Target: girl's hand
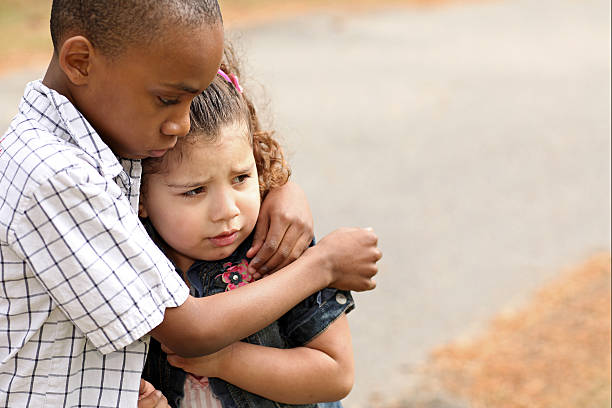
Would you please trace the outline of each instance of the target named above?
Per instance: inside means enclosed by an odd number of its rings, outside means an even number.
[[[283,267],[297,259],[308,247],[314,236],[312,215],[305,194],[298,185],[288,181],[284,186],[271,190],[262,204],[256,227],[252,246],[247,253],[248,257],[254,257],[250,262],[249,271],[256,279]]]
[[[231,354],[233,346],[232,344],[214,353],[203,356],[190,358],[185,358],[178,355],[163,345],[162,344],[162,349],[167,355],[167,359],[170,365],[183,369],[185,371],[198,376],[209,377],[221,377],[224,359],[231,358]]]
[[[154,388],[153,385],[143,379],[141,379],[139,391],[138,403],[137,408],[170,408],[166,398],[162,393]]]

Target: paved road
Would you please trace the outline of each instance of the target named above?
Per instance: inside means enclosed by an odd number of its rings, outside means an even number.
[[[385,254],[376,292],[356,295],[358,308],[350,317],[356,355],[356,387],[345,403],[346,408],[366,408],[372,392],[391,398],[404,394],[417,377],[415,370],[432,348],[460,336],[470,335],[499,310],[516,305],[564,266],[577,263],[597,251],[610,250],[610,3],[606,0],[514,0],[419,9],[395,8],[359,15],[313,14],[234,32],[248,58],[246,85],[263,84],[279,131],[285,139],[296,179],[309,194],[319,237],[342,225],[374,226]],[[39,70],[0,79],[2,114],[9,115],[26,79],[40,74]]]

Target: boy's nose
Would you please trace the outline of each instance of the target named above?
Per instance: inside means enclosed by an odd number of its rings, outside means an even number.
[[[169,136],[182,137],[188,133],[190,129],[190,124],[189,109],[185,112],[180,112],[182,113],[176,116],[169,118],[162,124],[161,129],[162,134]]]

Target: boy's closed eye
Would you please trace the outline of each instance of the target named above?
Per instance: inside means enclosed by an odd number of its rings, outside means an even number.
[[[166,98],[161,96],[157,96],[158,101],[163,105],[165,106],[169,106],[178,104],[181,101],[177,98]]]
[[[165,84],[162,88],[154,92],[158,102],[163,106],[169,106],[181,103],[182,101],[191,103],[194,97],[202,92],[200,90],[184,84]]]

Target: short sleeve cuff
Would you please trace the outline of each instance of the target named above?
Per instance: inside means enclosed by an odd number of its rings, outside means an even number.
[[[90,340],[99,350],[103,355],[124,348],[148,333],[163,321],[166,308],[179,307],[186,301],[189,295],[189,290],[176,271],[172,270],[160,275],[160,281],[163,283],[151,288],[147,295],[143,295],[137,303],[137,307],[130,308],[120,316],[87,335]]]
[[[284,328],[287,341],[290,347],[297,347],[305,345],[324,331],[340,316],[353,310],[355,306],[353,298],[350,292],[330,288],[326,288],[308,298],[294,308],[294,310],[287,315],[288,326]]]

